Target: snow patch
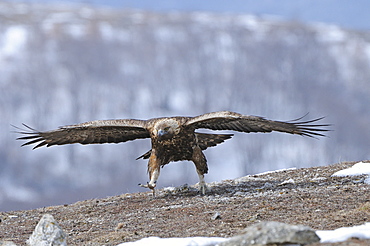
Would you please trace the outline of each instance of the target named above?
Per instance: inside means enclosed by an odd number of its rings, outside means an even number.
[[[229,239],[225,238],[215,237],[199,237],[177,238],[164,238],[154,237],[150,237],[148,238],[144,238],[140,240],[133,242],[123,243],[116,246],[144,246],[151,245],[172,246],[174,245],[179,246],[199,246],[214,245],[225,241]]]
[[[86,26],[82,24],[71,24],[66,31],[73,37],[78,39],[86,36]]]
[[[112,40],[113,40],[116,34],[115,35],[115,31],[112,25],[108,22],[102,22],[98,24],[99,26],[100,33],[103,39],[107,41]]]
[[[244,26],[244,27],[253,31],[257,31],[259,30],[261,25],[260,21],[258,21],[256,16],[248,15],[241,15],[243,16],[238,16],[238,23],[239,23]]]
[[[369,222],[362,225],[351,227],[344,227],[333,230],[330,230],[316,231],[316,234],[321,238],[320,242],[323,243],[331,243],[344,241],[352,237],[362,239],[370,239],[370,222]]]
[[[348,40],[348,36],[346,32],[344,30],[337,26],[333,25],[326,25],[318,24],[316,25],[318,32],[319,30],[319,37],[318,35],[319,40],[323,42],[334,43],[339,43]]]
[[[370,184],[370,176],[369,178],[370,172],[370,163],[359,162],[357,163],[351,167],[337,172],[332,175],[333,176],[341,177],[345,176],[349,176],[364,175],[364,174],[369,176],[368,177],[365,181],[365,183]]]
[[[21,26],[11,26],[5,31],[3,40],[2,47],[0,47],[0,58],[1,60],[1,56],[6,57],[14,56],[21,52],[21,51],[25,44],[27,40],[27,31],[25,27]]]

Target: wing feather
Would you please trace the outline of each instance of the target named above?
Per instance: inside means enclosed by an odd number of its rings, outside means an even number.
[[[329,130],[324,128],[330,126],[329,124],[315,124],[315,122],[322,120],[324,117],[306,121],[300,121],[303,117],[299,118],[295,120],[286,122],[269,120],[262,117],[256,116],[243,115],[238,113],[226,111],[218,111],[220,112],[207,113],[190,119],[186,124],[188,126],[196,128],[194,129],[203,128],[217,130],[230,130],[248,133],[253,132],[268,132],[277,131],[311,137],[320,136],[326,136],[322,133]]]
[[[146,128],[146,121],[140,120],[128,119],[126,120],[104,120],[92,121],[80,124],[60,127],[59,129],[44,132],[38,131],[24,124],[23,125],[29,130],[18,132],[19,133],[27,136],[17,138],[17,140],[28,140],[22,146],[35,144],[34,149],[44,146],[60,145],[77,143],[84,144],[118,143],[143,138],[150,138],[149,132]]]
[[[199,147],[203,150],[207,149],[209,147],[213,147],[224,142],[226,140],[232,138],[233,134],[214,134],[198,133],[197,131],[196,135]]]

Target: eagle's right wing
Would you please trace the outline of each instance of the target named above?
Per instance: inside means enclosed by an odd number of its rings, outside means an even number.
[[[238,113],[226,111],[220,111],[205,114],[191,118],[185,125],[196,129],[203,128],[215,130],[230,130],[248,133],[253,132],[264,132],[264,133],[276,131],[312,137],[319,136],[325,136],[322,132],[330,131],[324,127],[327,127],[331,124],[315,124],[324,117],[306,121],[300,121],[301,118],[288,122],[269,120],[262,117],[246,115],[243,115]]]
[[[25,131],[17,132],[28,136],[18,137],[17,140],[29,140],[25,143],[21,146],[36,144],[33,149],[43,146],[47,146],[69,144],[77,143],[84,144],[119,143],[142,138],[149,138],[150,136],[149,132],[146,128],[146,121],[142,120],[126,119],[121,119],[117,120],[102,120],[92,121],[75,125],[63,126],[56,130],[41,132],[36,130],[26,125],[23,125],[31,131]]]

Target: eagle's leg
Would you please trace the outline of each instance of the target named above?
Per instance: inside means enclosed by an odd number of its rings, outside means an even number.
[[[201,173],[197,170],[198,175],[199,179],[199,190],[203,196],[204,195],[205,195],[207,188],[204,178],[204,174]]]
[[[150,180],[146,185],[138,184],[142,187],[148,188],[152,190],[153,192],[153,196],[155,196],[155,191],[156,183],[160,174],[160,162],[158,158],[156,156],[154,151],[152,151],[152,152],[149,159],[148,166],[148,171]]]
[[[199,146],[195,146],[193,150],[192,160],[196,167],[196,169],[199,179],[199,185],[200,191],[202,195],[205,195],[207,188],[204,178],[204,174],[205,174],[208,172],[207,161]]]

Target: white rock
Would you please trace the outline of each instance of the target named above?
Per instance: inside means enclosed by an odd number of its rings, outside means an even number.
[[[49,214],[45,214],[41,219],[37,225],[29,240],[27,240],[27,244],[31,246],[66,246],[67,244],[66,242],[67,236],[59,226],[57,222],[53,217],[53,216]]]
[[[16,244],[10,241],[0,241],[0,246],[16,246]]]
[[[278,185],[278,186],[282,186],[288,184],[295,184],[295,183],[294,179],[290,178],[291,179],[286,180],[279,184]]]

